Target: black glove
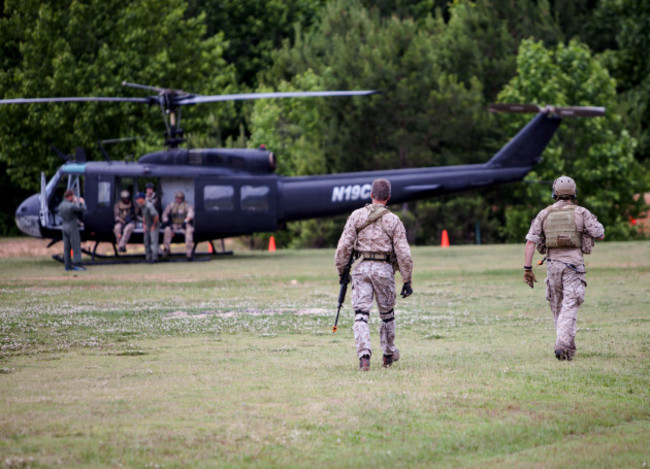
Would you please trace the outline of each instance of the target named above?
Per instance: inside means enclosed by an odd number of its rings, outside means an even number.
[[[402,298],[405,298],[409,296],[413,293],[413,290],[411,286],[411,282],[405,282],[403,285],[402,289],[400,294]]]
[[[184,220],[181,226],[182,226],[182,229],[186,229],[187,224]]]
[[[343,278],[343,274],[339,274],[339,284],[342,285],[344,284]],[[351,276],[348,274],[346,279],[348,284],[349,284],[351,280]]]

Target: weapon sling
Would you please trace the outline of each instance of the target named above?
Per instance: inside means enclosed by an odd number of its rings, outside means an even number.
[[[341,275],[340,285],[341,285],[339,293],[337,311],[334,324],[332,330],[334,334],[337,330],[337,325],[341,308],[344,302],[347,291],[347,286],[350,280],[350,274],[351,268],[356,258],[355,255],[357,251],[353,248],[348,262],[344,268],[343,272]],[[367,219],[356,231],[357,238],[360,232],[390,211],[384,206],[379,208],[369,215]]]

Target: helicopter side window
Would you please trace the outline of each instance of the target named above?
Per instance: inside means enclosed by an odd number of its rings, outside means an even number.
[[[234,210],[234,187],[229,185],[206,185],[203,190],[204,202],[204,207],[208,210],[216,211],[223,210]]]
[[[110,205],[111,197],[111,182],[107,181],[99,181],[97,188],[97,202],[99,206],[103,207],[107,207]]]
[[[258,212],[269,211],[269,196],[270,190],[268,186],[257,186],[243,185],[241,188],[241,206],[242,210]]]

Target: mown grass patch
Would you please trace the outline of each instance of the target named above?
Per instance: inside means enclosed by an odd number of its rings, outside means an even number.
[[[642,467],[650,461],[647,443],[650,436],[650,320],[650,260],[648,243],[599,243],[589,261],[587,300],[579,312],[578,355],[573,362],[558,362],[553,355],[554,329],[543,291],[543,269],[535,268],[539,282],[533,291],[521,281],[522,246],[479,246],[415,248],[414,296],[396,304],[401,359],[392,369],[382,369],[377,351],[369,373],[357,372],[349,303],[342,313],[337,334],[331,333],[338,291],[332,250],[243,253],[206,263],[90,267],[87,272],[68,275],[53,260],[34,258],[0,259],[0,466],[164,467],[389,467]],[[371,315],[373,345],[378,349],[376,308]]]

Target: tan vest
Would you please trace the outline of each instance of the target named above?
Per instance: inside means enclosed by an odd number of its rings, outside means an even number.
[[[171,211],[171,215],[172,223],[180,225],[184,222],[189,210],[188,209],[188,203],[185,201],[179,204],[175,202],[172,203]]]
[[[545,244],[547,248],[569,248],[573,247],[578,248],[582,248],[582,237],[577,228],[574,217],[574,211],[576,207],[572,205],[559,208],[549,207],[547,216],[543,223],[545,239]]]
[[[132,219],[133,215],[133,206],[131,202],[125,203],[121,200],[119,200],[118,203],[119,217],[126,221],[130,216]]]

